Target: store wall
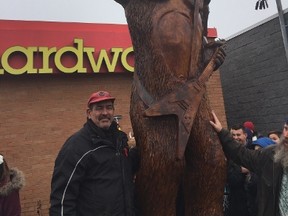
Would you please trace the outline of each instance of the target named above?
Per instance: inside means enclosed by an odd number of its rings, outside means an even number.
[[[10,167],[17,167],[24,172],[26,179],[26,185],[20,192],[22,208],[22,216],[30,216],[39,215],[44,216],[48,215],[50,187],[51,178],[55,159],[61,147],[66,139],[73,133],[80,129],[86,120],[86,103],[91,93],[102,89],[110,91],[112,95],[116,97],[115,106],[115,114],[122,115],[123,119],[120,122],[122,130],[128,133],[132,131],[129,117],[130,97],[130,91],[133,73],[112,73],[108,74],[99,74],[89,75],[85,74],[65,75],[34,75],[12,76],[5,75],[0,78],[0,109],[1,113],[0,130],[1,137],[0,152],[4,154],[8,162]],[[208,84],[208,92],[212,108],[218,113],[222,121],[226,122],[222,91],[219,72],[215,72]]]
[[[25,173],[26,179],[26,185],[21,192],[21,199],[23,211],[23,216],[28,216],[37,215],[37,202],[41,201],[41,207],[43,215],[48,215],[47,210],[49,206],[50,182],[55,158],[59,150],[66,139],[80,128],[86,120],[86,104],[89,97],[92,92],[103,89],[108,90],[118,99],[115,102],[116,109],[115,113],[124,116],[120,123],[124,131],[131,131],[129,115],[130,86],[132,75],[128,74],[106,74],[92,76],[70,76],[53,75],[47,76],[19,76],[1,77],[0,82],[0,101],[1,119],[0,124],[1,144],[1,152],[5,155],[8,162],[11,167],[17,167]]]
[[[226,48],[227,57],[224,64],[221,68],[221,74],[226,113],[228,124],[230,127],[234,124],[249,120],[253,121],[257,130],[264,135],[271,130],[282,130],[284,119],[288,117],[288,99],[287,95],[288,75],[288,65],[286,56],[278,16],[262,23],[255,27],[228,40]],[[286,25],[288,22],[288,14],[286,9],[285,17]]]

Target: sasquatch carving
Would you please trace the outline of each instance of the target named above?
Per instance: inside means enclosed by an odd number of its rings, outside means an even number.
[[[225,176],[225,161],[218,138],[209,123],[211,109],[206,94],[205,84],[214,70],[220,66],[224,60],[225,55],[220,43],[207,43],[206,38],[207,31],[208,5],[211,0],[116,0],[124,7],[135,53],[135,66],[134,81],[132,89],[130,114],[137,145],[140,151],[141,159],[141,167],[136,179],[136,186],[137,206],[139,210],[139,215],[146,216],[176,216],[176,202],[178,207],[183,207],[186,216],[222,216],[222,205]],[[177,200],[177,194],[183,197]],[[184,200],[180,204],[178,200]]]

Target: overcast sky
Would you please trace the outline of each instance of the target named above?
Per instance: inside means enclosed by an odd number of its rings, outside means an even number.
[[[52,21],[75,22],[102,23],[114,23],[125,24],[126,20],[123,8],[113,0],[33,0],[0,0],[0,19],[19,20],[31,20]],[[219,38],[227,38],[273,15],[277,14],[276,0],[267,0],[270,8],[263,10],[255,10],[255,5],[257,0],[211,0],[210,6],[209,27],[213,27],[217,28]],[[281,0],[283,9],[288,8],[288,0]]]

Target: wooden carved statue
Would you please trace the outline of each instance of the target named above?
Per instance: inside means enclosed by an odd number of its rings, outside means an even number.
[[[137,145],[140,151],[141,161],[140,171],[137,175],[136,184],[137,207],[141,216],[175,216],[177,209],[183,210],[185,216],[217,216],[222,215],[222,204],[225,179],[226,165],[218,138],[209,123],[211,110],[206,93],[205,85],[213,71],[223,63],[225,55],[220,43],[207,43],[206,37],[207,31],[208,5],[211,0],[115,0],[124,7],[132,40],[135,56],[135,67],[134,80],[132,89],[130,114]]]

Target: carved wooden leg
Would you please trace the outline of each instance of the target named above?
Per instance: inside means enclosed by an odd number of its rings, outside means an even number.
[[[177,125],[177,119],[173,116],[165,118],[161,117],[145,118],[138,114],[142,112],[143,107],[141,107],[142,102],[133,100],[134,97],[132,95],[132,104],[130,113],[137,145],[140,151],[141,161],[140,169],[136,179],[136,194],[137,206],[141,216],[176,216],[176,199],[181,176],[183,172],[184,161],[175,161],[175,153],[177,142],[177,130],[174,125]]]
[[[186,149],[186,165],[184,177],[184,187],[183,185],[185,196],[185,216],[219,216],[223,215],[223,198],[225,179],[226,178],[225,174],[226,166],[225,157],[223,153],[221,145],[216,134],[209,123],[210,109],[207,98],[204,97],[199,108],[192,130],[190,139]]]

